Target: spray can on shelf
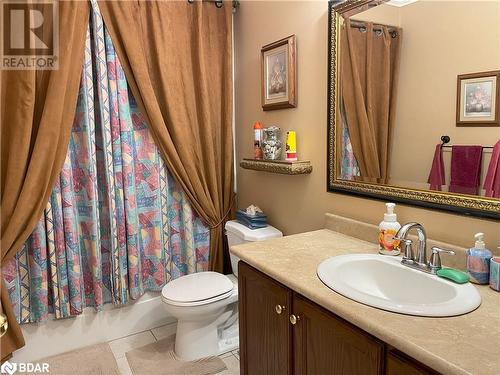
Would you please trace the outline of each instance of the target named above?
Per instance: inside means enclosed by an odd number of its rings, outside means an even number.
[[[289,161],[296,161],[297,159],[296,135],[296,131],[289,131],[287,132],[286,151],[286,160]]]
[[[263,159],[262,142],[262,131],[263,127],[261,123],[257,121],[258,122],[255,122],[253,126],[254,132],[254,158],[259,160]]]

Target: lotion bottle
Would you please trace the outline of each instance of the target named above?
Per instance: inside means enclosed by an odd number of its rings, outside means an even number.
[[[470,277],[470,281],[479,284],[489,284],[490,262],[492,255],[490,250],[486,249],[484,239],[484,233],[476,233],[474,237],[475,237],[475,246],[467,250],[467,270]]]
[[[386,203],[386,212],[384,215],[384,219],[379,225],[379,253],[385,255],[391,255],[395,256],[400,254],[399,241],[394,239],[395,236],[401,227],[400,223],[397,220],[397,215],[394,213],[395,203]]]

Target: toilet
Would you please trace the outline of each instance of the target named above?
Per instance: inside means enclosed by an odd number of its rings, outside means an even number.
[[[230,254],[233,275],[225,275],[215,272],[201,272],[184,276],[174,280],[165,285],[162,290],[162,302],[167,312],[178,320],[175,342],[175,354],[183,360],[194,360],[206,357],[219,355],[238,348],[239,344],[238,327],[238,301],[237,264],[239,260],[236,256]],[[252,230],[236,221],[228,221],[225,226],[226,234],[229,246],[250,242],[261,241],[273,238],[282,237],[282,232],[271,226],[263,228]]]

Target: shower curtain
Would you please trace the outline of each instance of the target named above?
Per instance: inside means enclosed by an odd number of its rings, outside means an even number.
[[[345,109],[344,116],[353,152],[345,153],[349,157],[354,157],[359,168],[359,177],[353,174],[351,178],[367,182],[388,183],[392,133],[396,100],[396,86],[402,30],[400,28],[367,22],[362,22],[346,19],[341,30],[341,96],[343,105]]]
[[[56,183],[46,208],[34,231],[15,257],[2,265],[2,275],[7,285],[16,316],[20,323],[44,321],[51,312],[57,319],[81,314],[85,307],[94,306],[98,311],[108,302],[121,305],[138,298],[146,291],[159,291],[166,282],[185,274],[207,270],[209,259],[209,229],[191,207],[179,185],[166,169],[146,123],[130,93],[123,70],[98,9],[93,7],[87,32],[84,62],[76,113],[64,166]]]

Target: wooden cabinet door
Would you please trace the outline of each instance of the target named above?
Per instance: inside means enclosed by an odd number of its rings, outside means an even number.
[[[293,328],[294,356],[294,375],[326,375],[333,374],[338,375],[342,374],[346,375],[383,374],[384,350],[384,344],[366,333],[337,317],[328,311],[295,293],[293,297],[293,313],[298,319]]]
[[[243,375],[288,375],[292,374],[291,327],[288,316],[291,310],[291,302],[292,294],[289,289],[248,265],[240,261],[238,278],[239,288],[240,368]],[[277,305],[281,306],[281,313],[277,312]]]
[[[387,353],[386,375],[434,375],[438,374],[438,373],[424,365],[408,357],[397,351],[392,350]]]

